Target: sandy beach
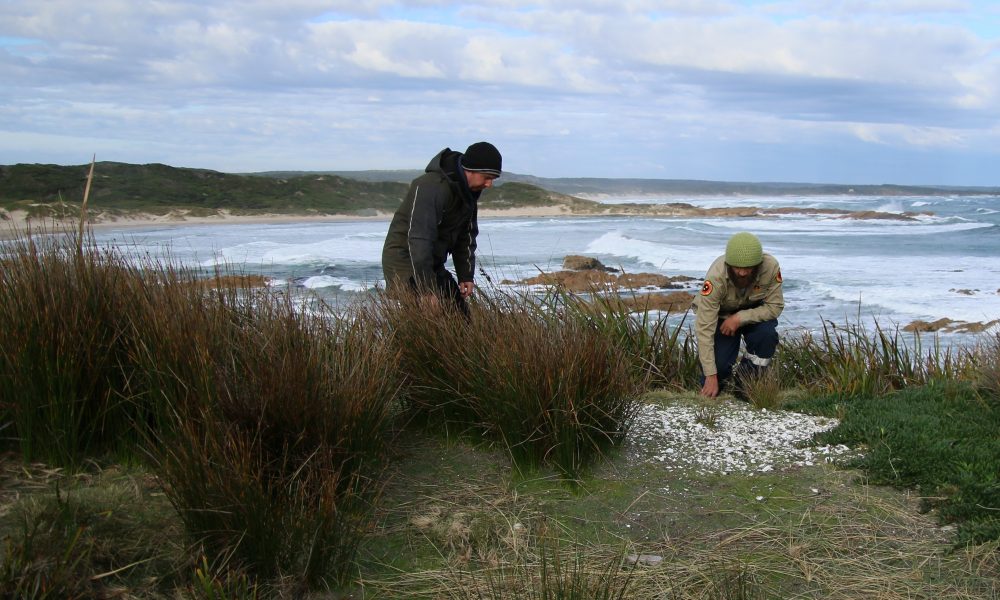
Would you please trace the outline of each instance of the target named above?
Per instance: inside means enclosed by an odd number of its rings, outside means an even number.
[[[779,208],[762,208],[749,204],[730,207],[703,208],[684,203],[660,206],[627,204],[606,205],[595,210],[576,210],[565,204],[497,209],[480,207],[478,213],[479,219],[617,216],[675,217],[752,217],[795,214],[823,214],[837,218],[868,219],[912,220],[917,213],[888,213],[868,210],[855,212],[837,209],[783,207]],[[93,229],[163,227],[208,224],[247,224],[316,222],[389,221],[393,214],[386,211],[373,211],[369,214],[274,213],[258,214],[236,214],[222,208],[212,215],[194,214],[189,209],[175,209],[163,214],[138,212],[125,215],[105,212],[91,212],[88,217],[88,226]],[[78,230],[79,222],[73,218],[64,220],[29,218],[26,211],[0,209],[0,239],[12,237],[29,229],[36,232],[70,232]]]
[[[220,210],[217,214],[195,216],[184,210],[175,210],[165,214],[137,213],[126,216],[97,213],[91,215],[87,225],[94,230],[125,228],[161,227],[198,225],[322,222],[386,221],[392,218],[392,213],[379,211],[372,215],[318,214],[256,214],[252,215],[234,214],[227,210]],[[79,230],[79,222],[75,220],[62,220],[29,218],[26,211],[5,211],[0,208],[0,238],[10,238],[29,229],[36,232],[70,232]],[[574,216],[567,206],[529,207],[499,210],[491,209],[480,209],[479,218],[508,218]]]

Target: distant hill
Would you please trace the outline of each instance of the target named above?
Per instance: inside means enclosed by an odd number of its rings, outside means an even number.
[[[974,187],[918,186],[888,184],[870,185],[797,183],[793,182],[731,182],[696,180],[634,179],[576,178],[548,178],[514,175],[511,179],[570,195],[599,195],[622,196],[658,195],[669,196],[802,196],[833,195],[882,196],[965,195],[1000,194],[1000,187]]]
[[[501,185],[510,182],[525,183],[563,194],[571,195],[638,196],[649,195],[672,196],[782,196],[850,195],[867,196],[972,195],[1000,195],[1000,187],[946,186],[914,186],[890,184],[869,185],[780,182],[733,182],[702,180],[622,178],[548,178],[505,172],[497,182]],[[373,170],[369,171],[331,171],[327,173],[359,180],[409,182],[420,173],[415,170]]]
[[[95,174],[89,198],[90,209],[111,214],[141,211],[162,215],[173,209],[182,208],[194,214],[213,214],[222,209],[237,214],[271,213],[373,215],[376,211],[391,212],[397,208],[406,192],[408,183],[390,180],[365,180],[324,173],[228,174],[210,170],[173,167],[161,164],[140,165],[112,162],[100,162],[95,164]],[[50,216],[61,201],[77,207],[83,197],[89,165],[66,166],[37,164],[0,165],[0,207],[10,210],[25,209],[31,214]],[[517,184],[485,192],[480,205],[485,208],[503,208],[556,204],[574,200],[527,184]]]
[[[89,202],[94,209],[162,211],[177,207],[211,210],[225,209],[240,212],[261,212],[265,211],[347,213],[375,209],[390,210],[396,207],[406,190],[405,184],[389,182],[361,182],[331,175],[306,175],[290,178],[245,176],[200,169],[178,168],[160,164],[140,165],[100,161],[96,166]],[[20,164],[0,167],[0,203],[8,208],[33,202],[52,203],[63,199],[77,204],[82,199],[89,165],[70,166]]]
[[[373,215],[395,211],[405,194],[408,184],[420,171],[381,171],[277,172],[238,174],[157,164],[96,163],[90,198],[91,213],[109,218],[142,212],[161,216],[179,210],[190,216],[212,216],[224,211],[237,215],[270,214],[311,215]],[[898,185],[842,185],[787,183],[752,183],[685,180],[576,178],[544,178],[505,172],[498,186],[485,192],[479,204],[482,209],[510,209],[526,207],[557,207],[556,213],[649,215],[711,214],[682,202],[656,206],[629,204],[600,204],[576,195],[636,196],[649,195],[692,197],[708,195],[752,196],[853,194],[858,195],[939,195],[1000,194],[1000,188],[902,186]],[[0,209],[7,211],[25,210],[30,216],[67,218],[77,214],[90,165],[65,166],[41,164],[0,165]],[[764,213],[768,210],[741,205],[728,211],[746,216]]]

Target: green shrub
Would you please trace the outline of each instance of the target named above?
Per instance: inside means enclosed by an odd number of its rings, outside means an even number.
[[[1000,538],[1000,518],[995,510],[1000,504],[1000,439],[995,432],[1000,431],[1000,407],[982,402],[969,384],[953,383],[938,383],[908,389],[886,397],[857,397],[837,403],[842,413],[842,421],[835,429],[817,436],[817,442],[824,444],[844,444],[863,447],[864,453],[852,461],[852,466],[863,468],[872,482],[919,489],[928,508],[936,508],[942,522],[958,523],[961,542],[980,542]],[[799,408],[817,407],[818,402],[804,401]],[[828,397],[823,404],[830,408],[832,399]]]

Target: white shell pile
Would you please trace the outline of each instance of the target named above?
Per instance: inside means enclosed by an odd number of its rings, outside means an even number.
[[[679,405],[666,407],[645,405],[639,415],[633,430],[634,450],[639,452],[638,459],[659,462],[666,469],[691,469],[705,473],[764,473],[790,466],[806,466],[830,461],[851,451],[847,446],[807,446],[813,434],[831,429],[839,423],[836,419],[806,415],[795,412],[759,410],[741,402],[728,402],[712,408]]]

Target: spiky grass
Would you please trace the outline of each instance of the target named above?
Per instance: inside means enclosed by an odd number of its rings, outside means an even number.
[[[573,477],[623,439],[638,408],[636,399],[643,386],[643,375],[618,338],[609,336],[591,322],[563,312],[546,310],[529,298],[499,291],[484,295],[474,304],[472,319],[466,320],[454,312],[430,310],[420,298],[380,299],[375,316],[393,336],[401,351],[403,368],[408,378],[408,402],[414,413],[448,431],[474,432],[505,447],[520,470],[532,470],[546,463]]]
[[[111,453],[134,456],[147,408],[133,403],[125,392],[131,372],[128,366],[129,344],[134,340],[132,324],[145,318],[137,314],[148,285],[147,274],[112,251],[91,250],[77,253],[74,241],[64,237],[27,235],[11,241],[5,248],[4,267],[0,276],[0,362],[0,404],[10,417],[14,430],[6,433],[14,440],[27,460],[42,459],[57,465],[79,465],[88,457]]]
[[[738,384],[746,398],[756,409],[774,409],[780,407],[782,400],[783,381],[780,362],[768,367],[746,374],[740,375]]]
[[[995,403],[1000,402],[1000,331],[982,341],[976,352],[976,365],[974,378],[976,386],[986,398],[990,399]]]
[[[159,382],[156,387],[162,393],[178,393],[168,403],[173,409],[161,434],[157,461],[169,497],[176,506],[192,539],[199,541],[210,557],[231,556],[233,564],[266,578],[290,574],[313,585],[345,579],[378,491],[388,442],[388,417],[400,386],[394,349],[357,319],[309,316],[296,312],[289,299],[244,289],[220,294],[207,333],[217,341],[203,340],[209,352],[185,354],[180,334],[167,334],[174,346],[153,350],[149,356],[163,367],[164,356],[179,361],[166,372],[188,374],[184,380]],[[166,319],[160,324],[169,331],[175,319]],[[187,381],[200,385],[190,395]]]
[[[908,338],[898,328],[888,329],[876,322],[872,333],[863,324],[838,325],[825,320],[819,338],[807,331],[784,337],[777,357],[786,378],[791,378],[813,393],[849,396],[868,395],[883,395],[911,386],[919,386],[935,380],[956,379],[968,379],[973,371],[973,354],[959,346],[943,347],[936,337],[928,348],[919,334]]]
[[[313,585],[345,576],[377,491],[388,445],[388,418],[400,387],[396,354],[388,339],[353,315],[323,311],[304,314],[288,299],[219,272],[210,286],[168,265],[136,265],[112,250],[99,250],[89,244],[80,251],[71,237],[27,237],[9,243],[0,288],[0,312],[8,326],[0,329],[0,406],[8,439],[16,440],[24,458],[77,467],[93,459],[142,460],[152,458],[192,539],[202,543],[212,558],[236,554],[239,567],[247,566],[263,576],[293,574]]]
[[[534,541],[535,551],[533,556],[525,551],[516,562],[478,571],[463,571],[456,574],[457,583],[449,597],[457,600],[508,599],[562,600],[619,600],[632,597],[628,592],[638,563],[627,564],[622,552],[601,556],[593,556],[579,546],[564,547],[561,541],[544,536]]]

